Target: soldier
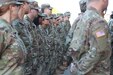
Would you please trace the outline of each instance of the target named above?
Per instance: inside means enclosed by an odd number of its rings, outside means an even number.
[[[43,4],[42,3],[41,8],[42,13],[44,13],[48,15],[49,16],[51,16],[52,12],[52,8],[53,9],[49,4]]]
[[[39,12],[39,8],[37,3],[35,2],[31,2],[31,9],[27,15],[26,15],[24,19],[25,19],[25,22],[28,26],[28,30],[29,30],[31,35],[32,35],[33,40],[31,53],[29,54],[31,54],[31,58],[33,58],[29,61],[32,63],[32,75],[35,75],[37,71],[37,65],[39,65],[38,62],[40,60],[36,60],[39,58],[37,57],[39,53],[38,50],[39,52],[39,43],[41,36],[40,38],[40,34],[37,33],[37,29],[35,24],[33,22],[34,18],[37,17],[37,16]],[[31,66],[30,64],[29,66]],[[27,64],[27,66],[28,66],[28,65]]]
[[[107,9],[108,4],[108,0],[88,0],[87,9],[85,13],[82,16],[78,22],[76,27],[76,31],[73,32],[77,35],[75,36],[74,36],[71,42],[69,49],[72,53],[73,56],[75,56],[74,60],[77,61],[74,64],[76,68],[75,73],[75,75],[110,75],[110,59],[111,53],[110,40],[110,34],[109,34],[107,22],[105,20],[102,16],[103,11]]]
[[[73,37],[74,33],[74,31],[76,27],[77,22],[81,19],[80,18],[86,10],[86,6],[87,0],[80,0],[79,4],[80,6],[81,13],[79,15],[75,20],[72,26],[69,31],[68,35],[66,37],[66,44],[68,47],[66,48],[68,48]]]
[[[42,16],[43,21],[42,19],[42,25],[39,25],[39,30],[40,30],[42,35],[44,36],[48,36],[49,33],[48,32],[47,26],[48,27],[50,23],[50,20],[49,22],[50,18],[51,17],[47,16],[48,15],[43,13],[42,15],[43,17]]]
[[[58,19],[59,21],[59,25],[57,27],[61,41],[64,45],[65,41],[66,37],[65,39],[66,35],[66,34],[63,21],[63,14],[61,13],[57,13]]]
[[[16,19],[14,18],[16,17],[12,17],[15,13],[15,16],[17,16],[17,13],[19,9],[19,6],[23,3],[18,2],[15,0],[0,0],[0,75],[25,75],[23,74],[23,70],[22,66],[24,62],[25,56],[25,52],[23,52],[27,50],[26,49],[22,41],[19,37],[17,31],[11,26],[13,25],[10,25],[12,20]]]
[[[68,34],[69,31],[71,26],[69,19],[70,19],[71,13],[69,12],[65,12],[64,15],[64,25],[65,33]],[[66,35],[66,36],[67,36],[68,35]]]
[[[29,12],[25,17],[26,18],[24,18],[26,23],[28,26],[28,28],[34,40],[35,37],[34,30],[35,28],[36,30],[36,26],[33,22],[34,18],[37,17],[37,16],[39,12],[39,8],[36,4],[32,4],[35,2],[31,2],[31,4],[30,8],[31,8]]]
[[[24,69],[24,74],[27,75],[25,74],[30,74],[31,72],[31,67],[32,67],[31,64],[30,59],[31,61],[31,56],[30,58],[31,54],[30,53],[32,49],[32,44],[33,40],[32,42],[32,37],[29,30],[28,29],[28,25],[25,23],[24,18],[25,14],[29,14],[27,13],[30,11],[30,7],[29,3],[31,3],[27,0],[17,0],[22,3],[23,3],[20,7],[18,14],[18,18],[17,18],[12,22],[12,26],[17,30],[20,37],[23,41],[27,49],[27,56],[25,60]],[[29,63],[30,67],[27,67],[26,69],[25,65],[28,65]]]
[[[49,45],[48,47],[48,40],[49,40],[47,27],[49,26],[50,22],[49,21],[50,17],[43,13],[39,15],[42,16],[42,21],[41,26],[40,24],[37,30],[38,34],[40,34],[42,39],[43,39],[40,46],[41,48],[40,47],[40,52],[38,56],[40,57],[36,60],[40,61],[38,62],[39,66],[37,71],[37,75],[48,75],[49,71],[48,73],[48,66],[50,58],[49,56],[50,54],[49,55],[50,51],[49,53],[50,49],[49,51],[50,47]]]
[[[18,14],[18,18],[16,18],[16,19],[12,21],[12,26],[17,30],[20,37],[23,41],[28,51],[30,49],[32,42],[32,38],[30,32],[28,30],[27,26],[24,21],[23,18],[25,14],[27,14],[30,9],[29,4],[27,0],[19,0],[21,1],[17,0],[22,3],[23,3],[20,7]]]
[[[42,13],[47,14],[47,16],[51,17],[52,13],[52,9],[54,9],[49,5],[51,4],[43,4],[42,3],[41,8]],[[52,23],[50,18],[50,23],[48,27],[47,26],[48,31],[48,35],[51,33],[52,29]]]
[[[113,51],[113,46],[112,48],[113,42],[113,11],[112,14],[110,16],[110,21],[108,23],[111,36],[111,43],[112,51]],[[109,75],[113,75],[113,66],[112,61],[113,63],[113,52],[112,52],[111,57],[111,69],[110,73],[112,74]]]

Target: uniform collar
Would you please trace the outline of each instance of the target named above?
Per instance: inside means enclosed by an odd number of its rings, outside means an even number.
[[[98,10],[93,7],[88,7],[87,10],[91,10],[95,12],[100,15],[101,15],[101,12],[97,11]]]

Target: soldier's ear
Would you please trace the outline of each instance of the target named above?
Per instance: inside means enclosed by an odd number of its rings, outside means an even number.
[[[12,9],[13,5],[9,5],[10,12]]]
[[[109,0],[100,0],[104,3],[105,3]]]

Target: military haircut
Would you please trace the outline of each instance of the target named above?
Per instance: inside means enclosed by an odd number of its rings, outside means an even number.
[[[87,0],[87,4],[88,3],[95,1],[100,1],[98,0]]]
[[[89,0],[80,0],[79,3],[81,12],[85,12],[87,7],[87,1]]]

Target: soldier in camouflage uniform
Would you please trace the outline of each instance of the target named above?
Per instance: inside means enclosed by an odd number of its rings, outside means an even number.
[[[110,34],[109,34],[107,22],[105,21],[101,14],[105,10],[106,10],[108,4],[108,0],[88,0],[88,6],[86,11],[83,15],[78,22],[76,27],[76,31],[73,32],[76,33],[76,36],[74,36],[71,42],[69,49],[72,53],[71,53],[74,57],[75,55],[74,61],[77,61],[74,63],[75,69],[75,75],[110,75],[110,59],[111,53],[110,40]]]
[[[59,20],[59,24],[57,28],[58,30],[61,41],[64,45],[65,41],[66,37],[65,39],[66,35],[66,34],[64,26],[63,18],[63,14],[61,13],[57,13],[58,18]]]
[[[49,75],[49,70],[48,67],[49,69],[48,65],[49,67],[49,62],[51,57],[48,56],[50,56],[50,52],[49,52],[51,48],[50,43],[49,45],[49,41],[51,41],[51,40],[48,35],[48,31],[47,26],[49,26],[50,22],[49,23],[50,18],[51,17],[47,16],[48,15],[43,13],[41,14],[42,18],[42,21],[41,26],[40,24],[37,30],[37,31],[41,36],[43,40],[42,39],[41,45],[40,54],[37,56],[40,56],[38,60],[39,62],[38,61],[39,67],[37,71],[37,75]]]
[[[86,6],[87,0],[80,0],[80,2],[79,3],[81,12],[78,17],[77,17],[72,25],[72,26],[69,31],[68,35],[66,37],[66,43],[64,43],[68,46],[69,46],[71,41],[73,37],[74,31],[76,27],[77,22],[81,19],[80,18],[86,10]]]
[[[26,13],[27,15],[30,10],[30,6],[29,3],[31,3],[27,0],[17,0],[22,3],[23,3],[20,7],[18,14],[18,18],[16,19],[12,22],[12,26],[17,30],[20,37],[23,41],[27,49],[27,56],[25,60],[24,68],[24,71],[25,75],[28,74],[30,74],[31,70],[30,72],[31,69],[29,69],[33,66],[28,67],[27,69],[25,66],[26,65],[30,64],[31,65],[30,60],[32,59],[30,58],[31,54],[30,53],[32,49],[32,44],[33,40],[29,30],[28,31],[28,26],[25,22],[24,20],[24,16]]]
[[[29,50],[32,44],[32,37],[29,31],[28,30],[27,26],[24,21],[23,18],[25,14],[27,14],[30,9],[28,8],[30,8],[28,3],[27,5],[27,0],[22,0],[24,1],[20,0],[20,2],[23,3],[20,7],[18,14],[18,18],[16,18],[16,19],[12,21],[12,26],[17,30],[20,37],[23,41],[27,49],[28,50]],[[26,2],[26,6],[25,4]],[[26,9],[26,10],[25,11],[25,9]],[[18,0],[18,1],[19,1],[19,0]]]
[[[109,26],[111,37],[111,43],[112,51],[113,51],[113,45],[112,47],[113,43],[113,11],[112,14],[110,16],[110,20],[108,24]],[[113,52],[112,52],[111,57],[111,66],[110,75],[113,75],[113,63],[112,65],[113,59]]]
[[[32,48],[31,52],[30,52],[32,60],[31,58],[30,62],[33,64],[28,66],[33,66],[32,67],[31,71],[32,69],[32,74],[30,75],[35,75],[37,71],[37,65],[39,68],[38,60],[39,62],[38,57],[39,52],[40,54],[39,49],[39,42],[41,41],[40,37],[41,39],[40,34],[38,34],[36,26],[33,22],[34,18],[37,17],[37,16],[39,12],[39,8],[37,3],[35,2],[31,2],[31,8],[30,12],[26,15],[24,19],[25,19],[25,22],[28,26],[28,30],[30,31],[30,35],[31,34],[33,39]],[[27,66],[29,65],[25,65]]]
[[[69,31],[71,26],[69,19],[70,19],[71,13],[69,12],[65,12],[64,15],[64,23],[65,33],[68,34]],[[67,36],[68,35],[66,35],[66,36]]]
[[[10,26],[11,21],[15,19],[15,17],[11,17],[15,14],[15,16],[17,16],[17,12],[18,12],[19,8],[18,6],[23,3],[18,2],[15,0],[0,0],[0,75],[24,75],[23,72],[23,70],[22,65],[23,65],[26,53],[26,51],[25,53],[26,49],[23,43],[23,41],[19,38],[18,33],[12,26],[11,24]]]
[[[42,13],[47,14],[47,16],[51,17],[52,13],[52,9],[54,9],[49,5],[51,4],[43,4],[42,3],[41,8]],[[47,26],[48,31],[48,35],[51,33],[52,29],[52,23],[50,19],[50,24],[51,25]]]

